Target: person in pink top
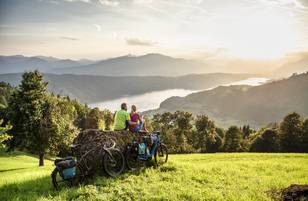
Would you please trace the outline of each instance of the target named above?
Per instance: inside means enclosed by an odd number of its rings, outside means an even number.
[[[138,110],[137,109],[135,105],[132,105],[131,110],[130,117],[132,122],[136,122],[138,124],[133,125],[129,125],[129,130],[132,132],[138,133],[139,132],[148,132],[148,130],[146,128],[145,122],[140,113],[136,111]]]

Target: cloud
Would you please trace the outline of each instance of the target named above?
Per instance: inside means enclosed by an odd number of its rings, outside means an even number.
[[[304,12],[308,11],[308,6],[304,5],[300,0],[258,0],[268,6],[277,6],[289,9],[294,9],[298,11],[302,11]]]
[[[153,2],[153,0],[133,0],[132,2],[135,4],[149,4]]]
[[[75,20],[75,17],[86,17],[88,18],[97,16],[101,11],[101,7],[96,5],[95,5],[94,1],[78,0],[41,0],[43,1],[34,0],[22,1],[18,0],[0,1],[0,24],[14,24],[20,26],[24,26],[24,24],[52,23],[64,23],[70,20]]]
[[[304,10],[308,9],[308,7],[304,6],[299,0],[277,0],[277,2],[283,5],[293,5],[295,8],[300,9],[304,9]]]
[[[156,42],[149,41],[136,38],[130,38],[126,39],[126,41],[127,45],[134,46],[153,46],[157,44]]]
[[[72,2],[78,2],[91,3],[91,0],[65,0],[63,1]]]
[[[101,26],[97,24],[93,24],[93,25],[96,29],[99,33],[101,30]]]
[[[120,2],[116,0],[99,0],[100,4],[102,4],[104,6],[115,7],[119,6]]]
[[[78,38],[68,37],[63,36],[58,38],[65,40],[75,41],[80,40]]]

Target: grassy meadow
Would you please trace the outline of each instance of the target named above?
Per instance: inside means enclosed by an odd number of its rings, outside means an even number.
[[[59,192],[54,191],[51,182],[50,176],[51,172],[54,167],[52,161],[45,160],[45,167],[38,167],[38,159],[32,156],[21,152],[17,152],[8,155],[2,152],[0,155],[0,201],[13,200],[113,200],[244,200],[270,200],[278,195],[279,190],[293,184],[308,184],[308,154],[244,153],[193,154],[189,155],[170,155],[168,163],[157,168],[147,168],[134,172],[127,172],[117,178],[111,178],[97,177],[95,180],[89,181],[85,184],[77,187],[63,189]]]

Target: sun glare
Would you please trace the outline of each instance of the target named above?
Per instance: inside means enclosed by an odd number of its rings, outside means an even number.
[[[243,58],[264,59],[275,59],[283,57],[287,53],[292,51],[296,48],[295,45],[296,44],[295,39],[297,34],[295,29],[291,26],[295,26],[290,22],[290,18],[284,15],[273,14],[271,15],[258,15],[250,17],[244,17],[235,23],[233,25],[234,34],[230,41],[232,41],[229,47],[230,53],[237,57]]]

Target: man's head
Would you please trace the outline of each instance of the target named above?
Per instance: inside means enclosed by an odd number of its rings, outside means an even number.
[[[127,104],[126,103],[122,103],[121,105],[121,109],[127,111]]]
[[[136,113],[137,109],[135,105],[132,105],[131,109],[134,113],[135,111]]]

